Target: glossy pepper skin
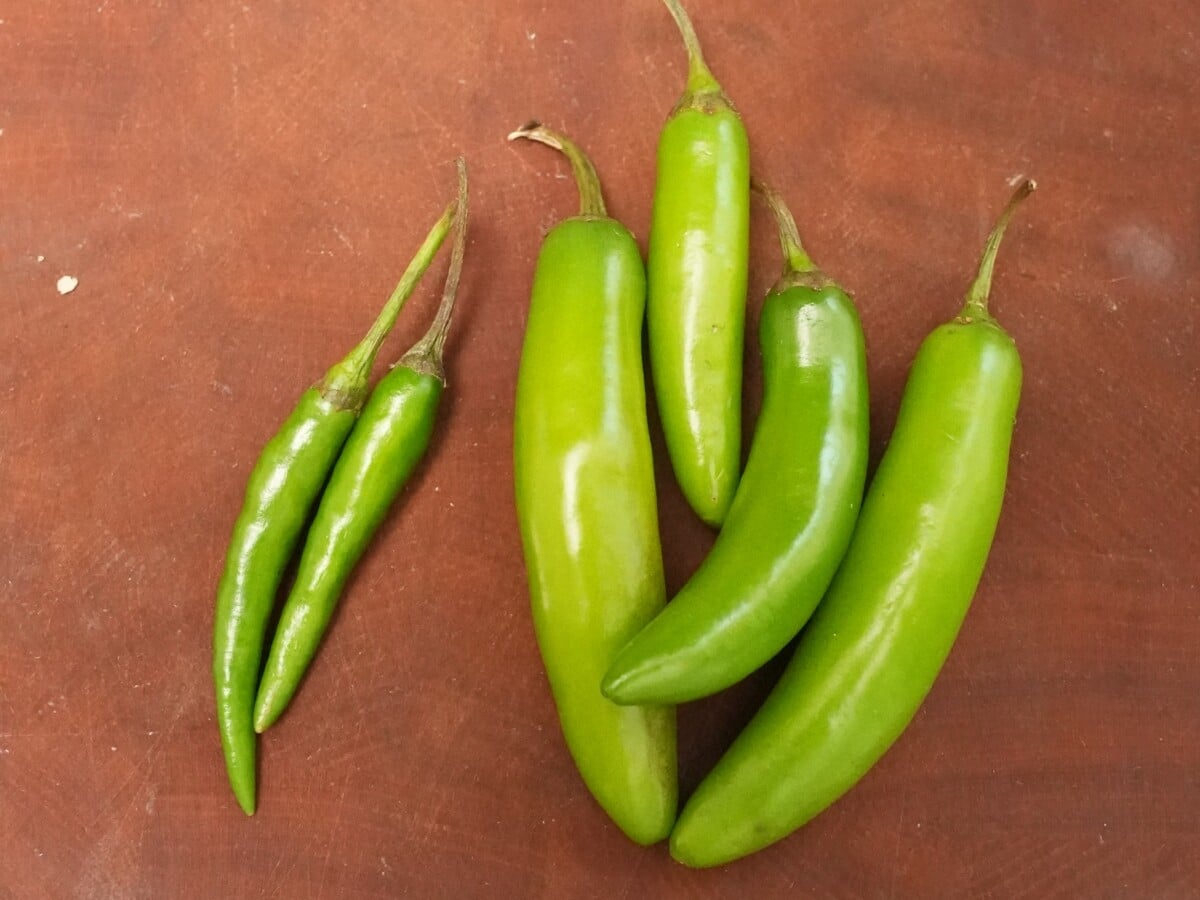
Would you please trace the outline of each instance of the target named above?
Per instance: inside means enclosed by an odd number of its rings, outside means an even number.
[[[366,398],[369,373],[378,348],[394,324],[400,310],[443,241],[454,219],[453,203],[434,226],[365,338],[314,387],[305,392],[291,415],[264,448],[248,480],[243,507],[234,525],[223,574],[218,586],[214,619],[213,671],[218,723],[229,781],[239,804],[248,816],[254,813],[256,780],[256,737],[252,721],[265,632],[282,576],[310,512]]]
[[[898,738],[929,691],[952,646],[983,571],[1003,500],[1012,431],[1023,373],[1015,343],[986,312],[986,297],[996,245],[1015,203],[1032,188],[1028,181],[1000,220],[965,308],[956,320],[935,330],[922,344],[909,375],[893,434],[868,493],[848,552],[829,591],[801,638],[791,661],[767,701],[686,804],[671,838],[671,854],[690,866],[710,866],[732,861],[777,841],[810,820],[853,786]]]
[[[748,460],[727,519],[707,558],[665,610],[619,652],[603,683],[604,694],[617,702],[651,704],[681,703],[716,693],[756,670],[782,649],[809,618],[829,584],[848,545],[861,502],[867,464],[869,412],[864,338],[852,298],[813,265],[800,244],[795,225],[779,197],[763,186],[780,220],[781,241],[787,261],[784,275],[764,300],[759,327],[764,369],[764,397]]]
[[[426,335],[382,378],[371,394],[333,468],[305,542],[293,588],[285,603],[257,693],[253,726],[260,733],[276,721],[293,697],[326,631],[346,583],[403,486],[429,446],[445,381],[442,351],[454,303],[465,246],[467,205],[465,164],[460,160],[460,186],[455,223],[455,244],[440,311]]]
[[[689,73],[686,89],[660,135],[648,257],[648,291],[647,312],[650,364],[657,405],[674,474],[688,502],[700,518],[714,527],[721,526],[735,493],[740,470],[742,378],[749,230],[749,148],[744,125],[703,60],[692,26],[677,0],[666,0],[688,47]]]
[[[256,738],[251,719],[266,625],[283,572],[306,520],[358,412],[331,400],[315,387],[303,394],[297,407],[265,447],[248,480],[245,503],[233,529],[225,569],[218,590],[215,618],[213,671],[217,700],[218,723],[230,782],[238,802],[249,816],[255,809]]]
[[[583,201],[582,215],[562,221],[546,237],[538,258],[519,371],[514,422],[515,495],[530,587],[534,627],[566,742],[587,787],[615,823],[634,841],[647,845],[667,836],[674,820],[677,798],[674,709],[618,706],[601,696],[600,681],[616,650],[664,606],[665,592],[643,374],[641,341],[645,288],[641,257],[633,237],[621,224],[606,216],[593,170],[580,151],[560,136],[532,124],[513,134],[560,146],[572,161]]]

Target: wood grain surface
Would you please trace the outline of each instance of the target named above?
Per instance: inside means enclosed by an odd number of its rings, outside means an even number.
[[[725,869],[694,873],[625,840],[587,795],[563,746],[532,633],[511,488],[511,407],[532,267],[543,232],[576,205],[565,165],[545,148],[505,144],[504,134],[533,115],[569,132],[594,155],[613,213],[646,240],[658,129],[682,87],[686,63],[672,23],[658,0],[582,4],[448,0],[210,2],[97,0],[0,6],[0,896],[6,898],[776,898],[1200,898],[1200,349],[1200,7],[1194,1],[816,0],[688,0],[711,65],[746,118],[756,170],[787,195],[814,256],[856,293],[868,339],[875,461],[890,431],[907,368],[922,336],[955,311],[1013,175],[1034,174],[1042,186],[1011,228],[998,268],[993,307],[1020,345],[1027,370],[1005,509],[983,584],[945,671],[909,731],[856,789],[794,837]],[[238,811],[223,774],[209,677],[214,589],[250,465],[299,394],[363,333],[453,187],[456,154],[471,164],[473,222],[438,440],[362,565],[294,707],[261,742],[260,812],[249,820]],[[681,790],[693,789],[769,688],[779,662],[740,686],[680,711]],[[670,590],[683,584],[712,541],[673,486],[657,435],[663,537]],[[746,402],[751,425],[761,383],[753,322],[779,261],[769,218],[754,211]],[[394,359],[426,326],[445,267],[443,256],[403,316],[380,361]]]

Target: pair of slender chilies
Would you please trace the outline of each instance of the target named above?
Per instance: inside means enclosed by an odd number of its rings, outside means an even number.
[[[568,746],[589,789],[621,829],[641,844],[668,837],[674,857],[694,867],[726,863],[781,839],[834,802],[878,760],[911,720],[948,654],[983,570],[999,516],[1022,369],[1015,345],[986,310],[995,253],[1014,207],[1035,185],[1023,179],[987,241],[979,272],[957,317],[928,336],[913,364],[890,442],[865,497],[869,415],[864,339],[852,299],[807,257],[783,200],[759,184],[777,219],[786,266],[762,306],[763,401],[746,465],[739,480],[742,345],[751,182],[745,128],[703,60],[690,22],[676,0],[666,0],[689,49],[688,87],[662,132],[646,269],[631,233],[606,214],[596,173],[578,146],[535,122],[514,133],[564,151],[578,181],[582,212],[549,232],[538,260],[519,375],[514,428],[516,497],[530,582],[535,627]],[[790,662],[766,702],[678,814],[673,705],[712,694],[753,673],[806,626]],[[721,528],[711,552],[670,605],[666,605],[642,362],[643,317],[647,325],[650,369],[670,461],[684,494],[702,519]]]
[[[218,591],[214,624],[214,675],[219,729],[230,783],[242,810],[251,815],[255,809],[256,739],[285,710],[315,653],[346,582],[396,496],[428,447],[444,383],[443,350],[461,271],[467,224],[467,176],[465,162],[458,160],[458,195],[432,228],[365,338],[314,387],[304,393],[294,411],[264,448],[249,478],[243,508],[236,521]],[[442,299],[430,329],[369,392],[368,384],[375,357],[406,302],[453,226],[454,242]],[[292,588],[283,609],[260,680],[260,664],[268,624],[282,578],[311,514],[311,518]]]

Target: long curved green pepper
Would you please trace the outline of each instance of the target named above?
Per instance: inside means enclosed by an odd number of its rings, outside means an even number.
[[[273,723],[289,704],[324,635],[347,580],[383,520],[395,498],[428,448],[444,384],[443,348],[456,296],[465,248],[468,211],[466,166],[460,159],[458,199],[453,250],[441,303],[430,329],[381,380],[371,394],[334,467],[305,542],[294,585],[284,607],[259,687],[253,725],[260,734]]]
[[[1013,340],[988,313],[987,302],[996,250],[1014,209],[1034,187],[1028,180],[1020,186],[989,237],[978,274],[957,318],[933,331],[921,345],[909,376],[892,437],[869,489],[848,552],[828,592],[800,638],[794,657],[760,710],[688,801],[670,840],[672,856],[690,866],[713,866],[737,859],[785,837],[833,803],[869,770],[905,729],[931,687],[952,646],[982,574],[1002,504],[1023,368]]]
[[[604,694],[617,702],[649,704],[680,703],[721,691],[760,667],[785,646],[809,618],[834,575],[849,542],[862,497],[867,464],[869,413],[864,337],[852,299],[815,266],[802,247],[793,219],[780,197],[764,185],[756,185],[776,214],[785,262],[784,273],[763,302],[760,323],[765,392],[747,464],[725,523],[705,561],[660,615],[619,652],[603,683]]]
[[[749,237],[749,147],[744,124],[704,61],[693,27],[678,0],[665,0],[687,46],[689,70],[686,88],[661,133],[657,154],[657,171],[648,254],[647,322],[651,373],[668,452],[677,481],[694,511],[709,525],[720,526],[736,491],[740,466],[743,349]]]
[[[561,136],[532,122],[509,137],[536,140],[561,150],[570,160],[581,196],[581,214],[559,223],[547,234],[538,257],[518,377],[514,423],[515,496],[529,580],[534,627],[566,742],[588,789],[617,825],[633,840],[646,845],[666,837],[675,818],[677,795],[674,710],[667,707],[620,707],[601,696],[600,679],[616,651],[663,607],[665,590],[640,342],[646,293],[640,250],[628,230],[606,214],[595,170],[579,148]]]
[[[223,574],[218,586],[214,622],[213,672],[218,722],[228,776],[236,798],[248,816],[255,810],[256,740],[252,719],[265,631],[282,575],[309,513],[366,398],[371,367],[382,342],[392,328],[401,309],[447,235],[454,220],[456,205],[452,202],[432,228],[366,336],[344,359],[332,367],[318,384],[303,394],[296,408],[264,448],[249,477],[243,506],[233,529]]]

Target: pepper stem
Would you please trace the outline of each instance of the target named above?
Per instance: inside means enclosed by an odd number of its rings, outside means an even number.
[[[444,345],[455,302],[465,251],[468,216],[468,180],[465,160],[460,157],[456,162],[458,174],[458,188],[457,211],[454,226],[454,241],[442,297],[433,322],[425,334],[396,364],[432,375],[445,383],[443,360]]]
[[[456,217],[458,202],[451,202],[429,232],[367,334],[350,352],[347,356],[328,371],[317,388],[323,397],[340,409],[359,409],[365,400],[370,372],[381,345],[393,327],[400,312],[444,241]]]
[[[594,166],[584,152],[573,142],[565,136],[546,127],[536,120],[532,120],[507,136],[510,141],[522,138],[542,143],[562,152],[567,158],[571,166],[578,188],[580,200],[580,215],[591,217],[606,217],[607,215],[599,180]]]
[[[689,72],[686,88],[688,92],[721,91],[720,86],[705,62],[700,44],[689,16],[679,0],[663,0],[677,26],[684,42],[688,57]]]
[[[1021,202],[1037,188],[1036,181],[1025,177],[1018,186],[1000,215],[987,239],[981,259],[977,275],[968,292],[961,315],[966,317],[989,318],[988,303],[996,255],[1009,222]]]
[[[802,245],[793,216],[779,193],[759,179],[751,177],[751,189],[762,197],[769,206],[776,220],[781,248],[784,259],[784,277],[793,273],[817,272],[817,267]]]

